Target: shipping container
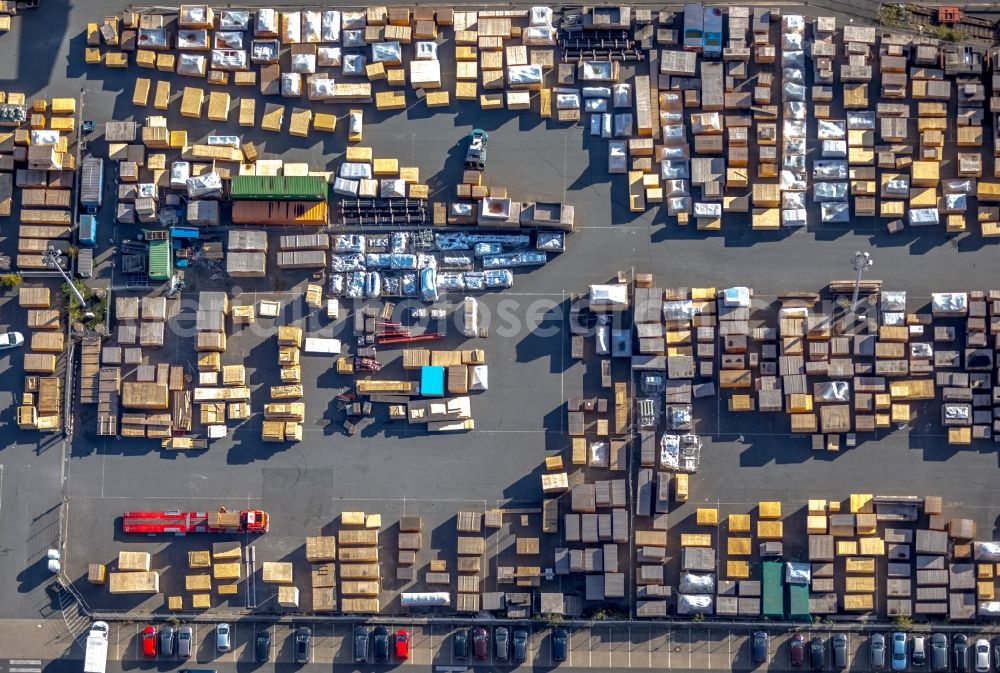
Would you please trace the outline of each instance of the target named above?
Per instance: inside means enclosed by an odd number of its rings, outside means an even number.
[[[704,9],[703,28],[703,55],[707,58],[721,58],[723,49],[723,25],[722,10],[718,7],[707,7]]]
[[[704,23],[705,13],[702,3],[690,3],[685,5],[684,10],[684,21],[683,46],[685,50],[700,52],[704,46]]]
[[[95,210],[101,207],[103,199],[103,158],[88,156],[81,163],[80,196],[81,205],[90,210]]]
[[[156,280],[163,281],[169,279],[172,265],[171,260],[172,256],[171,243],[169,239],[162,239],[149,241],[148,256],[148,275],[151,280]]]
[[[317,176],[272,176],[240,175],[232,178],[230,188],[230,198],[235,201],[247,200],[264,201],[326,201],[328,188],[325,178]]]
[[[772,617],[783,618],[784,614],[783,595],[783,564],[779,561],[763,561],[762,566],[762,576],[763,580],[762,587],[763,602],[762,615],[766,617]]]
[[[82,214],[79,219],[79,243],[81,247],[91,248],[95,247],[97,243],[97,217],[91,214]]]
[[[326,202],[293,201],[237,201],[233,203],[232,220],[234,224],[315,225],[326,225],[328,218],[328,208]]]

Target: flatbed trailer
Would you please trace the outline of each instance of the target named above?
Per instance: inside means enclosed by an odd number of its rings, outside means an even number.
[[[124,533],[167,534],[184,535],[191,533],[266,533],[269,527],[269,515],[261,510],[247,510],[232,512],[222,509],[214,512],[187,512],[178,510],[164,511],[137,511],[124,513],[122,517],[122,528]]]

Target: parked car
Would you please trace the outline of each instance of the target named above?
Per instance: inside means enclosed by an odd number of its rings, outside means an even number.
[[[373,633],[373,658],[375,663],[386,663],[389,659],[389,632],[387,626],[375,626]]]
[[[154,626],[150,625],[144,628],[141,635],[142,655],[147,658],[155,658],[157,653],[157,643],[156,630]]]
[[[932,670],[936,672],[942,672],[947,670],[949,666],[948,644],[948,640],[946,635],[939,633],[934,633],[930,638],[930,657]]]
[[[394,650],[396,659],[403,661],[409,659],[410,637],[409,632],[404,629],[400,629],[395,633]]]
[[[985,639],[978,639],[975,644],[975,669],[976,673],[989,673],[990,669],[990,643]]]
[[[869,655],[870,663],[873,669],[878,670],[883,669],[885,665],[886,651],[884,634],[876,633],[871,635],[869,641],[870,651]]]
[[[799,667],[804,665],[805,655],[805,639],[804,635],[800,633],[795,633],[789,641],[789,657],[791,666]]]
[[[509,657],[509,630],[505,627],[501,626],[496,628],[494,632],[494,645],[495,649],[494,656],[497,661],[507,661]]]
[[[216,646],[218,651],[223,652],[227,652],[231,650],[231,634],[230,625],[227,623],[219,623],[216,628]]]
[[[810,664],[810,669],[814,671],[823,671],[825,667],[825,660],[826,654],[824,641],[818,636],[814,636],[810,642],[809,654]]]
[[[255,645],[255,655],[258,663],[264,663],[268,662],[270,658],[271,636],[270,631],[266,630],[264,631],[260,631],[256,634]]]
[[[460,630],[455,633],[453,637],[453,655],[455,659],[463,660],[468,657],[468,633],[464,630]]]
[[[890,666],[893,671],[904,671],[907,666],[907,635],[903,632],[894,632],[891,641],[892,646],[891,657],[891,662]]]
[[[4,350],[16,348],[22,346],[24,343],[24,338],[22,334],[18,332],[10,332],[6,333],[0,334],[0,350]]]
[[[369,639],[369,631],[367,627],[363,626],[357,626],[354,630],[354,659],[356,663],[365,663],[368,661]]]
[[[969,644],[968,636],[964,634],[957,634],[952,637],[953,659],[953,665],[955,673],[967,673],[969,666],[968,656]]]
[[[757,631],[752,634],[750,641],[751,654],[754,664],[762,664],[767,661],[769,646],[769,637],[766,631]]]
[[[177,655],[183,658],[190,658],[193,647],[192,641],[193,635],[193,629],[189,626],[182,626],[177,631]]]
[[[832,654],[832,664],[835,669],[842,670],[847,667],[847,638],[845,634],[838,633],[831,636]]]
[[[551,640],[551,648],[553,660],[557,662],[562,662],[566,661],[568,648],[568,632],[563,628],[558,628],[552,631]]]
[[[488,657],[489,635],[485,628],[481,627],[475,627],[472,632],[473,651],[474,657],[478,660],[486,660]]]
[[[516,629],[513,633],[513,661],[516,663],[522,663],[526,661],[527,657],[528,633],[525,629]]]
[[[159,651],[162,656],[172,656],[174,651],[174,638],[175,634],[173,626],[167,625],[161,627],[159,633]]]
[[[913,635],[912,642],[911,662],[914,667],[922,666],[926,663],[927,655],[927,637],[921,634]]]
[[[310,654],[311,628],[305,626],[301,626],[295,631],[294,642],[294,659],[296,664],[309,664]]]

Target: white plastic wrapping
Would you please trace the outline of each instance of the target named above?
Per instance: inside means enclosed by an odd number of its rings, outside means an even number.
[[[601,114],[600,113],[596,114],[592,114],[590,118],[589,129],[590,127],[590,135],[592,136],[599,137],[601,134]],[[588,103],[591,101],[585,101]]]
[[[556,109],[579,109],[581,100],[579,94],[559,93],[556,97]]]
[[[438,46],[436,42],[430,41],[417,41],[415,49],[415,58],[418,60],[438,60]]]
[[[813,162],[813,177],[817,180],[828,180],[847,179],[848,175],[848,165],[846,161],[826,160],[817,160]]]
[[[298,73],[282,73],[281,78],[281,95],[287,97],[294,97],[301,96],[302,92],[302,76]]]
[[[223,70],[246,70],[248,66],[247,52],[242,50],[224,49],[213,49],[211,53],[211,64],[214,69]]]
[[[363,30],[367,27],[366,12],[363,10],[342,11],[342,28],[345,30],[352,29],[356,30],[359,29]]]
[[[781,64],[782,68],[796,68],[805,69],[805,55],[804,51],[782,51],[781,60]]]
[[[910,342],[910,357],[917,359],[929,359],[933,358],[933,345],[925,342]]]
[[[474,365],[469,368],[469,382],[468,389],[471,391],[485,391],[489,389],[488,376],[488,365]]]
[[[280,38],[283,44],[293,44],[302,42],[302,25],[301,12],[295,11],[291,12],[282,12],[281,23],[281,33]]]
[[[380,186],[380,198],[404,198],[406,195],[406,184],[405,180],[399,179],[382,179]]]
[[[846,125],[844,121],[836,120],[817,120],[817,135],[820,140],[833,140],[846,138]]]
[[[214,48],[219,49],[244,49],[244,33],[240,31],[220,31],[215,32],[213,36],[214,44]]]
[[[782,198],[781,207],[784,209],[803,209],[806,205],[806,194],[803,192],[793,192],[787,191],[782,193]]]
[[[308,98],[311,100],[328,100],[333,98],[335,89],[335,81],[332,79],[316,77],[308,79]]]
[[[182,75],[204,77],[207,70],[207,59],[205,55],[199,54],[182,53],[178,56],[177,63],[177,74]]]
[[[631,137],[633,134],[633,115],[629,113],[614,114],[614,135],[617,137]]]
[[[541,84],[543,80],[543,74],[541,65],[520,65],[518,66],[508,66],[507,71],[507,81],[509,86],[524,86],[537,84]]]
[[[803,70],[799,68],[784,68],[782,72],[782,79],[786,82],[792,82],[800,84],[805,84],[805,75]]]
[[[610,81],[613,77],[614,70],[612,61],[584,61],[579,69],[579,78],[584,81]]]
[[[292,56],[291,61],[292,71],[296,73],[305,74],[312,74],[316,72],[317,62],[316,54],[297,54]]]
[[[687,161],[678,161],[665,159],[661,161],[661,177],[663,180],[676,179],[689,179],[689,165]]]
[[[179,29],[177,32],[177,49],[195,49],[206,50],[210,47],[210,43],[207,29]]]
[[[603,86],[585,86],[582,90],[582,98],[609,98],[611,95],[611,88]]]
[[[176,189],[185,189],[187,186],[187,181],[190,177],[190,163],[186,161],[175,161],[171,164],[170,181],[170,187]]]
[[[847,128],[851,130],[874,130],[876,123],[876,113],[872,111],[860,111],[850,112],[846,112],[847,122]]]
[[[342,74],[348,76],[361,76],[366,74],[366,57],[361,54],[342,54]]]
[[[710,595],[685,595],[683,594],[678,596],[677,612],[679,615],[712,614],[713,610],[713,597]]]
[[[196,178],[189,178],[186,184],[189,197],[196,198],[208,196],[216,194],[221,194],[222,186],[221,178],[217,172],[212,171],[201,175]]]
[[[681,575],[678,589],[681,593],[689,595],[694,594],[713,594],[715,590],[715,576],[712,574],[701,574],[686,572]]]
[[[345,28],[342,32],[342,46],[345,48],[360,48],[366,46],[365,33],[364,29],[349,29]]]
[[[806,138],[806,125],[803,121],[787,120],[783,120],[782,138],[786,140],[789,138]]]
[[[278,34],[278,13],[273,8],[262,8],[257,10],[256,14],[255,35],[262,36],[270,36]]]
[[[785,563],[785,581],[787,584],[802,585],[809,585],[811,578],[811,567],[809,563],[801,562],[792,562],[790,561]]]
[[[906,291],[882,291],[880,295],[880,307],[883,312],[905,312],[906,308]]]
[[[308,10],[301,13],[301,33],[302,41],[306,43],[317,43],[321,41],[322,37],[322,15],[320,11]]]
[[[949,211],[954,211],[965,210],[968,206],[966,193],[956,193],[954,194],[945,194],[944,198],[945,204],[945,209]]]
[[[807,180],[804,174],[788,170],[782,170],[779,175],[779,183],[782,190],[802,191],[807,189]]]
[[[666,198],[682,196],[689,196],[687,181],[683,179],[671,179],[662,181],[662,186],[664,197]]]
[[[625,173],[627,170],[627,145],[625,141],[611,141],[608,143],[609,149],[609,173]]]
[[[344,162],[340,167],[338,174],[341,177],[352,179],[372,179],[372,167],[370,163],[352,162]]]
[[[613,121],[611,113],[603,113],[601,116],[601,137],[605,139],[609,139],[613,137]]]
[[[727,307],[740,307],[745,308],[750,306],[751,302],[751,293],[749,288],[745,286],[733,286],[735,287],[726,288],[723,292],[724,305]]]
[[[850,389],[848,381],[827,381],[814,384],[814,395],[818,401],[827,402],[843,402],[845,403],[850,401]]]
[[[401,63],[401,47],[399,42],[395,41],[371,44],[372,63],[384,63],[388,65],[397,65]]]
[[[782,87],[784,100],[789,101],[806,101],[806,88],[804,85],[792,82],[785,82]]]
[[[937,313],[963,313],[967,312],[968,304],[968,297],[967,293],[932,293],[932,312]]]
[[[782,15],[782,33],[803,33],[805,30],[805,20],[802,15],[788,14]]]
[[[348,179],[337,177],[334,182],[333,191],[337,194],[347,196],[357,196],[360,184],[358,180]]]
[[[785,119],[789,118],[800,121],[806,119],[808,111],[807,106],[805,102],[794,100],[796,101],[789,101],[784,103],[784,109]]]
[[[340,67],[342,64],[342,53],[340,47],[319,47],[317,50],[317,67]]]
[[[842,202],[821,203],[821,221],[825,223],[844,223],[850,221],[850,215],[849,204]]]
[[[60,132],[56,130],[36,129],[29,132],[30,144],[33,146],[54,146],[59,143]]]
[[[529,22],[531,26],[539,26],[544,27],[552,25],[552,16],[553,16],[551,8],[544,6],[535,6],[530,9],[529,18]]]
[[[793,32],[794,33],[783,33],[782,35],[781,46],[783,51],[802,51],[804,39],[802,34]]]
[[[220,14],[219,26],[220,30],[239,31],[245,31],[249,29],[250,23],[250,12],[247,10],[233,10],[222,10]]]
[[[814,202],[840,201],[846,201],[848,194],[848,182],[816,182],[814,185]]]
[[[940,223],[939,211],[935,208],[910,208],[907,213],[910,226],[925,226],[936,225]]]
[[[251,44],[251,49],[250,56],[252,61],[256,63],[271,63],[277,61],[280,50],[280,43],[275,39],[254,39]]]
[[[609,108],[607,99],[599,98],[584,98],[584,111],[591,113],[603,113],[607,112]]]
[[[614,107],[619,108],[631,108],[633,99],[632,94],[632,84],[622,83],[620,84],[615,84],[612,88],[612,99]]]
[[[528,46],[541,46],[556,44],[556,32],[554,28],[550,26],[533,26],[525,29],[522,33],[522,42]]]
[[[781,212],[781,225],[785,227],[799,227],[807,225],[807,211],[804,209],[783,209]]]
[[[693,216],[697,218],[720,218],[722,215],[722,204],[717,202],[695,202],[693,208]]]
[[[822,140],[822,156],[825,158],[846,158],[848,149],[846,141],[842,140]]]
[[[337,10],[326,10],[322,12],[321,23],[321,42],[334,43],[339,42],[341,29],[341,13]]]
[[[975,181],[970,179],[946,179],[941,182],[943,194],[962,194],[973,195],[976,191]]]
[[[994,541],[974,541],[973,548],[974,560],[978,561],[993,562],[1000,562],[1000,542]]]

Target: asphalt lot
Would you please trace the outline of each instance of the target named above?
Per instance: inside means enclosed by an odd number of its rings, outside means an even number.
[[[105,440],[78,433],[67,466],[71,546],[67,561],[74,579],[89,560],[110,560],[119,548],[150,548],[166,564],[175,564],[195,538],[154,545],[121,541],[115,520],[126,509],[189,506],[197,509],[258,503],[273,514],[272,532],[262,539],[258,562],[296,553],[306,535],[329,524],[340,511],[359,508],[393,514],[401,510],[427,512],[425,526],[444,526],[460,505],[517,505],[538,500],[537,471],[545,456],[569,444],[562,431],[564,399],[593,391],[596,364],[569,361],[567,331],[544,337],[524,329],[485,339],[492,390],[473,399],[477,430],[469,435],[431,436],[411,433],[380,421],[361,437],[345,438],[332,399],[345,383],[319,365],[305,368],[310,419],[301,445],[261,445],[258,428],[252,420],[202,454],[164,455],[152,441]],[[989,289],[996,278],[995,241],[910,231],[889,237],[881,220],[858,220],[847,225],[820,225],[816,217],[808,230],[761,234],[728,217],[720,236],[677,226],[655,210],[637,217],[626,211],[624,180],[607,174],[606,148],[581,126],[563,128],[528,115],[521,118],[459,105],[430,117],[420,104],[403,113],[366,113],[365,139],[378,156],[391,156],[420,167],[434,189],[443,189],[461,171],[454,149],[475,124],[491,132],[488,180],[520,198],[564,198],[576,206],[581,229],[569,240],[569,251],[539,270],[517,275],[513,291],[486,297],[484,304],[495,311],[503,300],[517,301],[511,313],[525,323],[536,299],[559,305],[545,322],[564,326],[566,297],[628,270],[653,272],[659,286],[753,286],[759,298],[792,289],[813,290],[851,274],[850,257],[856,249],[870,249],[877,264],[870,276],[910,293],[911,310],[919,308],[935,290]],[[705,439],[701,472],[692,485],[692,500],[671,514],[675,522],[689,519],[697,506],[712,503],[734,512],[748,511],[760,499],[775,499],[800,508],[808,498],[842,499],[852,492],[941,494],[947,505],[978,520],[981,531],[995,532],[999,499],[990,478],[999,461],[989,445],[955,450],[932,428],[900,431],[841,454],[811,453],[807,438],[787,435],[768,416],[719,413],[716,398],[695,405]],[[44,12],[26,12],[0,42],[1,54],[31,40],[32,49],[0,61],[0,76],[30,95],[70,95],[84,88],[85,119],[142,119],[146,113],[131,106],[131,83],[138,72],[82,67],[83,26],[121,6],[121,2],[69,5],[53,0]],[[4,448],[0,499],[0,541],[7,550],[23,550],[22,531],[32,531],[59,493],[59,462],[52,450],[40,454],[31,443]],[[0,570],[14,576],[0,585],[0,610],[22,615],[33,609],[29,594],[42,583],[37,560],[51,540],[42,534]],[[259,134],[265,154],[322,165],[337,160],[346,141],[343,128],[328,139],[291,139],[287,135]],[[227,363],[250,358],[251,382],[261,386],[275,373],[273,341],[264,345],[260,333],[233,337]],[[233,116],[227,126],[203,123],[190,126],[192,138],[212,131],[242,133]],[[23,320],[23,312],[7,309],[4,320]],[[167,119],[179,123],[176,102]],[[183,80],[172,78],[176,98]],[[30,571],[31,582],[20,582],[19,575]]]

